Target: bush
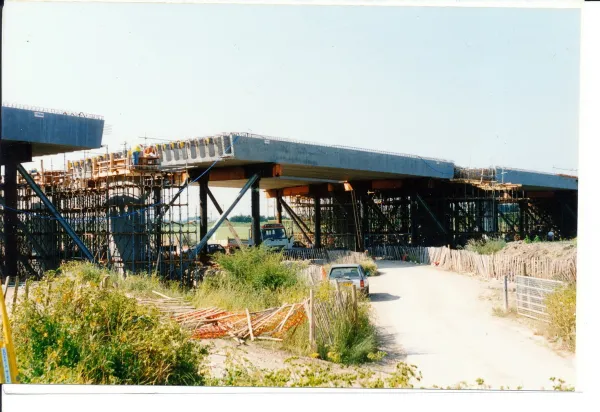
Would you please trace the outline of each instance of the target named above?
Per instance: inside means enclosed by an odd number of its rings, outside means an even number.
[[[481,240],[470,239],[467,243],[465,248],[466,250],[484,255],[490,255],[498,252],[503,249],[506,245],[506,240],[499,238],[495,239]]]
[[[297,273],[294,267],[283,264],[283,255],[280,253],[273,253],[263,246],[256,248],[248,248],[242,253],[238,253],[231,255],[219,254],[216,258],[216,262],[227,274],[232,283],[246,287],[250,287],[256,290],[268,289],[272,291],[280,288],[284,288],[294,286],[298,281]]]
[[[270,252],[264,247],[250,248],[232,255],[218,255],[216,261],[221,270],[217,274],[205,277],[194,298],[194,304],[201,307],[214,306],[227,310],[236,310],[248,308],[250,310],[259,310],[271,307],[280,306],[285,303],[299,302],[307,297],[308,291],[304,280],[299,277],[297,265],[284,263],[282,254]]]
[[[139,305],[136,300],[129,298],[120,290],[99,287],[99,276],[108,272],[85,265],[78,271],[76,266],[70,266],[68,272],[56,279],[49,278],[31,290],[29,298],[15,308],[13,324],[15,344],[21,383],[143,385],[202,385],[205,377],[198,371],[206,351],[191,339],[176,323],[163,320],[155,309]]]
[[[565,346],[571,351],[575,351],[576,335],[576,284],[573,283],[559,289],[546,297],[545,302],[547,308],[547,312],[550,318],[550,332],[555,337],[561,339]]]
[[[360,264],[363,270],[366,274],[368,276],[376,276],[378,273],[378,268],[376,263],[371,259],[367,259],[362,261],[361,260]]]

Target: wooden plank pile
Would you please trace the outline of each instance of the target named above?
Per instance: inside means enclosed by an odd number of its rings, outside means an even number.
[[[281,341],[284,333],[291,328],[300,324],[308,318],[305,309],[305,302],[291,304],[285,304],[280,307],[271,308],[251,313],[248,309],[244,311],[227,311],[214,307],[197,309],[178,298],[173,298],[154,292],[162,299],[138,299],[139,303],[153,305],[162,313],[175,321],[185,328],[191,330],[193,339],[212,339],[226,337],[230,337],[239,341],[259,339]]]

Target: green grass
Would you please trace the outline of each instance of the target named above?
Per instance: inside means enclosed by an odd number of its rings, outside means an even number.
[[[324,311],[333,314],[332,323],[326,326],[329,330],[332,337],[332,344],[325,337],[317,339],[317,352],[320,358],[343,364],[359,364],[375,360],[378,349],[378,341],[375,327],[370,318],[370,306],[367,299],[362,296],[358,296],[359,301],[356,315],[351,304],[343,308],[335,304],[335,290],[330,283],[324,283],[320,287],[315,297],[315,303],[321,305]]]
[[[206,353],[204,349],[189,338],[189,334],[173,322],[161,318],[155,309],[138,304],[136,300],[126,296],[122,290],[111,287],[100,287],[100,281],[110,272],[87,265],[68,265],[56,278],[52,274],[30,291],[30,296],[15,308],[12,321],[14,338],[21,383],[148,385],[203,385],[205,378],[199,369]]]
[[[502,239],[498,239],[480,240],[470,239],[465,247],[466,250],[480,254],[485,255],[490,255],[498,252],[503,249],[507,245],[506,241]]]
[[[140,273],[123,275],[90,263],[71,262],[63,265],[58,271],[49,273],[69,277],[76,277],[93,284],[99,284],[107,277],[110,285],[117,288],[126,293],[134,294],[135,296],[156,298],[158,297],[153,291],[172,297],[184,298],[190,300],[193,295],[188,289],[182,288],[180,282],[176,281],[166,281],[162,280],[154,274],[150,274]]]
[[[199,287],[193,300],[194,304],[199,307],[216,306],[226,310],[238,310],[247,308],[251,310],[259,310],[282,305],[286,303],[296,303],[308,296],[308,286],[298,275],[298,269],[296,265],[287,265],[283,263],[283,255],[279,253],[272,253],[263,247],[247,249],[243,252],[239,252],[231,255],[217,254],[215,260],[220,269],[219,273],[206,277]]]

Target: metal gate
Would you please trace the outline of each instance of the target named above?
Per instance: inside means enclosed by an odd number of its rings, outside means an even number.
[[[547,322],[549,321],[545,303],[546,296],[553,292],[558,288],[564,285],[563,282],[551,280],[530,277],[516,276],[517,311],[520,315]]]

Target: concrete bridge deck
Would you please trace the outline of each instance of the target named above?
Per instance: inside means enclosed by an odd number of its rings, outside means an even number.
[[[23,107],[2,106],[2,128],[1,133],[3,146],[30,146],[32,157],[56,154],[73,151],[95,149],[101,147],[104,124],[104,120],[99,116],[80,113],[78,114],[45,109],[31,109]]]
[[[206,138],[193,139],[183,142],[158,145],[157,149],[163,168],[207,168],[216,161],[215,169],[269,163],[281,165],[280,173],[276,176],[261,179],[260,189],[277,189],[321,183],[339,183],[347,181],[363,181],[416,178],[430,178],[448,180],[455,179],[455,165],[453,161],[411,155],[311,143],[256,135],[245,133],[229,133]],[[520,186],[525,190],[577,190],[577,178],[511,168],[496,168],[495,174],[498,182]],[[246,181],[243,177],[235,178],[235,172],[230,179],[211,179],[211,185],[219,187],[242,187]]]

